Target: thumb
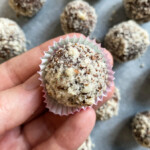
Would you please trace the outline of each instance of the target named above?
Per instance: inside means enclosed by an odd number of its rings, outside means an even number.
[[[33,150],[44,150],[42,149],[50,150],[54,150],[52,149],[59,150],[76,150],[86,139],[89,135],[93,128],[95,124],[96,117],[95,116],[95,111],[92,109],[88,109],[85,111],[81,111],[80,113],[76,113],[76,114],[69,117],[67,121],[65,121],[63,125],[46,141],[34,148],[36,149]]]

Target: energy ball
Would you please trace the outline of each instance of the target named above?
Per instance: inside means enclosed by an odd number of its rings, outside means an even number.
[[[69,2],[65,8],[62,14],[61,15],[61,24],[62,28],[65,33],[77,32],[81,33],[85,35],[89,35],[94,29],[97,21],[97,16],[94,8],[91,6],[86,2],[80,0],[76,0],[76,1]]]
[[[101,120],[101,121],[110,119],[111,118],[114,116],[118,115],[119,103],[120,98],[120,94],[119,89],[116,88],[114,94],[112,98],[106,102],[103,106],[99,107],[96,111],[96,114],[97,120]]]
[[[150,111],[146,111],[148,112],[143,112],[136,115],[133,120],[132,125],[132,129],[133,135],[135,139],[137,142],[138,143],[143,146],[149,148],[150,148]]]
[[[37,13],[42,7],[46,1],[47,0],[9,0],[9,3],[12,9],[19,15],[30,17],[31,17]]]
[[[116,60],[123,62],[131,60],[136,58],[140,56],[145,52],[148,47],[150,43],[149,40],[149,36],[146,30],[142,29],[138,24],[133,21],[129,20],[131,21],[124,22],[117,25],[110,29],[105,38],[105,46],[113,55]]]
[[[17,24],[17,23],[9,19],[4,18],[0,18],[0,59],[5,60],[18,55],[26,51],[26,39],[24,34],[20,27]]]
[[[108,70],[107,65],[102,54],[95,52],[94,50],[87,46],[82,44],[76,43],[69,43],[65,45],[64,46],[64,47],[58,49],[54,54],[50,56],[49,61],[46,66],[45,69],[45,80],[46,90],[49,96],[51,97],[59,103],[69,107],[74,107],[89,106],[95,103],[96,99],[103,94],[104,90],[105,92],[107,88],[108,78]]]
[[[89,136],[86,140],[77,150],[92,150],[93,145],[90,137]]]
[[[150,21],[150,1],[148,0],[124,0],[124,5],[127,16],[131,19],[135,20],[139,22],[145,22]]]

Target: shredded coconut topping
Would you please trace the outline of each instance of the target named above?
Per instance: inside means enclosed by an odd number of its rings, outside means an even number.
[[[133,135],[138,143],[145,147],[150,148],[150,111],[148,111],[146,112],[140,113],[136,115],[134,119],[133,118],[132,127]]]
[[[120,94],[119,89],[116,88],[114,93],[113,97],[106,102],[103,106],[99,107],[96,111],[97,120],[107,120],[113,117],[114,116],[118,115],[119,103],[120,98]]]
[[[25,16],[31,17],[37,13],[41,8],[46,1],[47,0],[9,0],[9,3],[13,10],[18,14]]]
[[[108,50],[114,55],[114,57],[120,61],[126,61],[137,58],[145,52],[150,43],[149,40],[149,36],[147,32],[143,29],[136,23],[133,21],[127,21],[115,26],[114,27],[110,29],[105,38],[105,45]]]
[[[13,21],[9,19],[4,18],[0,18],[0,58],[3,59],[8,59],[12,57],[16,56],[22,53],[26,50],[26,46],[25,42],[26,42],[25,36],[23,32],[19,26]]]
[[[145,22],[150,21],[150,0],[124,0],[124,4],[127,16],[130,18],[139,22]]]
[[[77,0],[69,3],[68,4],[61,15],[61,21],[62,29],[63,29],[65,33],[76,32],[82,33],[86,35],[88,35],[94,30],[96,22],[97,22],[97,16],[93,7],[92,7],[86,2],[78,0]]]
[[[46,84],[46,88],[49,95],[60,103],[65,105],[74,107],[79,106],[88,106],[93,104],[97,98],[98,96],[102,95],[105,90],[106,90],[107,85],[107,78],[108,76],[107,67],[104,56],[101,54],[96,52],[87,46],[86,46],[82,44],[73,43],[69,43],[62,48],[59,48],[54,55],[55,56],[51,56],[45,70],[46,74],[45,76]]]

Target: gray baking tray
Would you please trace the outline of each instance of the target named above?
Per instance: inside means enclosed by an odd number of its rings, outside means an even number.
[[[115,79],[116,86],[120,89],[121,93],[121,97],[119,115],[107,121],[103,122],[97,122],[93,131],[92,132],[92,140],[95,145],[94,150],[146,150],[146,148],[140,147],[134,140],[132,136],[130,124],[133,117],[137,112],[144,111],[150,109],[150,48],[144,55],[144,56],[139,59],[134,60],[126,63],[121,64],[115,63],[114,68],[116,81]],[[70,0],[47,0],[46,4],[38,14],[31,19],[23,17],[18,18],[9,6],[7,0],[0,0],[0,17],[6,17],[15,20],[23,29],[30,44],[28,44],[28,50],[50,39],[63,34],[60,24],[60,19],[59,21],[60,14],[65,6]],[[92,36],[102,41],[109,28],[116,24],[121,22],[127,20],[124,11],[123,7],[122,0],[89,0],[88,2],[95,7],[96,11],[98,15],[98,21],[96,29]],[[144,28],[150,33],[150,23],[146,23],[141,26]],[[144,64],[143,68],[139,67]]]

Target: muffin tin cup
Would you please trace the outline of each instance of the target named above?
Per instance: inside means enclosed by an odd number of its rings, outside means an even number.
[[[82,36],[78,37],[75,35],[72,37],[67,36],[65,39],[60,38],[59,42],[55,42],[52,44],[54,45],[49,47],[49,50],[44,52],[44,56],[41,58],[40,71],[38,72],[40,76],[39,80],[41,81],[41,86],[43,87],[43,91],[45,100],[46,106],[49,110],[49,111],[61,116],[73,114],[76,112],[80,112],[81,110],[85,110],[89,108],[93,107],[99,103],[97,102],[103,101],[103,99],[105,96],[106,98],[108,93],[111,89],[111,87],[113,83],[114,77],[114,72],[112,71],[112,67],[108,57],[106,52],[105,54],[105,49],[100,47],[102,46],[101,45],[96,43],[95,40],[91,40],[88,36],[87,38]],[[105,61],[107,65],[108,73],[107,87],[106,89],[101,96],[97,97],[94,104],[90,106],[72,107],[64,106],[64,105],[59,103],[51,97],[48,94],[45,86],[46,82],[44,78],[45,76],[45,68],[48,62],[49,57],[52,55],[54,55],[57,50],[65,45],[69,43],[69,42],[73,43],[77,43],[86,45],[93,49],[95,51],[102,54],[104,57],[104,61]]]

